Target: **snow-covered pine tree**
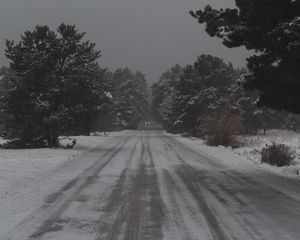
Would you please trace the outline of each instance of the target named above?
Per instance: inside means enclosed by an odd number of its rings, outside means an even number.
[[[154,83],[151,88],[152,94],[152,113],[156,120],[162,124],[166,129],[170,129],[174,121],[167,116],[170,116],[171,109],[169,109],[172,98],[172,93],[174,89],[174,85],[180,78],[183,73],[183,67],[177,64],[162,74],[158,82]]]
[[[234,82],[239,76],[237,71],[229,64],[224,63],[222,59],[204,54],[198,57],[194,65],[189,65],[181,69],[179,76],[170,80],[162,80],[153,86],[154,103],[154,107],[160,107],[159,113],[167,130],[173,132],[187,132],[197,136],[198,129],[202,118],[211,113],[221,112],[230,113],[233,108],[232,102],[230,100],[230,88]],[[165,91],[168,93],[169,97],[163,97],[163,93]],[[173,74],[165,74],[165,76],[172,75]],[[176,68],[169,70],[172,71],[176,70]],[[167,86],[164,90],[163,86]]]
[[[36,26],[33,31],[25,31],[21,36],[20,42],[16,44],[12,41],[6,41],[6,55],[10,62],[10,67],[14,74],[10,79],[11,85],[3,100],[4,110],[8,117],[10,115],[10,130],[13,134],[13,136],[19,139],[22,147],[28,147],[43,146],[56,147],[58,144],[58,136],[71,127],[83,121],[85,126],[89,126],[91,116],[97,112],[101,111],[101,104],[107,101],[105,97],[106,88],[99,76],[99,67],[97,61],[101,53],[95,50],[95,44],[88,41],[83,40],[85,33],[79,33],[74,25],[61,24],[56,33],[47,26]]]
[[[222,38],[224,45],[230,48],[244,46],[248,49],[256,50],[256,54],[248,59],[248,67],[250,72],[245,79],[245,87],[250,90],[259,90],[259,100],[257,104],[281,110],[283,109],[295,113],[300,113],[300,97],[299,93],[300,89],[299,79],[300,75],[300,0],[236,0],[236,9],[224,9],[216,10],[207,5],[204,9],[195,12],[191,11],[192,16],[196,18],[201,24],[206,23],[206,30],[209,36]]]
[[[148,91],[145,76],[140,71],[134,74],[128,68],[116,70],[113,74],[113,103],[111,115],[112,115],[114,128],[117,129],[133,129],[137,128],[138,124],[143,116],[148,112],[149,105],[148,98]]]

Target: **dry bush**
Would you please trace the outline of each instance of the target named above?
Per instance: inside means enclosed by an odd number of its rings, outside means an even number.
[[[290,147],[286,145],[273,143],[272,145],[268,145],[262,149],[261,154],[261,162],[280,167],[284,166],[288,166],[292,164],[296,156],[294,151],[292,151]]]
[[[206,139],[206,143],[211,146],[217,146],[221,145],[225,146],[238,147],[238,143],[236,139],[236,135],[241,133],[243,130],[241,117],[234,115],[209,115],[203,119],[202,130],[205,134],[207,136]]]

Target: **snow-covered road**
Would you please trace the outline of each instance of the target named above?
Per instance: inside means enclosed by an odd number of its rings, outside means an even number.
[[[47,239],[62,240],[118,240],[161,240],[197,240],[295,240],[300,239],[300,187],[297,180],[266,173],[244,172],[226,166],[220,161],[178,140],[176,136],[166,135],[161,131],[129,131],[106,140],[98,147],[88,152],[76,161],[68,161],[59,168],[52,172],[53,175],[47,195],[40,203],[35,202],[35,207],[29,213],[21,215],[18,226],[7,226],[5,234],[0,234],[0,240],[43,240]]]

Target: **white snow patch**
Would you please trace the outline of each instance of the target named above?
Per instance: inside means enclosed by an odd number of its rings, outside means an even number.
[[[0,144],[4,144],[8,141],[0,137]]]
[[[299,178],[300,166],[300,134],[291,131],[283,130],[270,130],[266,135],[246,136],[240,137],[244,143],[242,147],[235,149],[228,147],[227,148],[222,146],[216,147],[207,146],[203,140],[196,138],[188,138],[177,135],[176,139],[193,148],[196,149],[202,153],[207,155],[223,163],[227,166],[236,169],[250,172],[259,169],[281,175],[283,176]],[[297,155],[295,162],[292,166],[280,167],[273,166],[261,163],[260,161],[262,148],[273,143],[280,143],[288,145],[291,149],[296,151]]]
[[[243,137],[244,146],[237,149],[231,150],[235,153],[249,160],[255,164],[259,167],[264,169],[281,175],[288,176],[294,176],[299,174],[300,166],[300,134],[298,133],[286,130],[271,130],[265,135],[249,136]],[[266,164],[261,163],[261,151],[266,145],[270,145],[273,143],[280,144],[284,144],[288,146],[297,153],[294,165],[283,167],[279,167],[273,166]]]

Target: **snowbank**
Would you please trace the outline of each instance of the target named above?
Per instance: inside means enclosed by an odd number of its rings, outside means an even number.
[[[287,176],[294,176],[299,174],[300,166],[300,134],[291,131],[283,130],[270,130],[266,135],[248,136],[243,137],[243,146],[237,149],[233,150],[235,153],[247,159],[260,167],[260,168],[267,169],[272,172]],[[296,151],[297,155],[294,165],[285,167],[280,167],[271,166],[267,164],[260,163],[261,156],[260,152],[266,145],[270,145],[273,143],[284,144],[290,147],[291,149]]]
[[[285,176],[291,177],[295,177],[299,178],[300,164],[300,134],[291,131],[281,130],[271,130],[265,135],[248,136],[244,136],[240,138],[243,142],[243,146],[239,148],[235,149],[230,148],[226,148],[222,146],[216,147],[207,146],[203,140],[195,138],[187,138],[177,135],[177,139],[182,142],[196,149],[201,152],[210,156],[230,167],[241,170],[246,171],[252,171],[259,168],[260,169],[268,171]],[[260,150],[268,144],[274,143],[282,143],[287,145],[297,152],[297,157],[294,165],[285,167],[280,167],[273,166],[266,164],[261,163],[260,160],[261,155]]]

